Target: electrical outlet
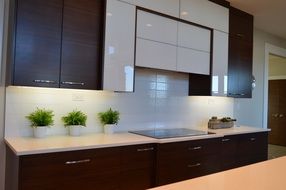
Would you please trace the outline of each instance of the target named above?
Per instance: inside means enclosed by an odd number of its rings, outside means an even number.
[[[84,101],[85,100],[84,95],[80,93],[75,93],[77,94],[72,94],[72,101]]]

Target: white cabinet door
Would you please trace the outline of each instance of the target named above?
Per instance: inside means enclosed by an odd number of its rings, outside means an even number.
[[[174,20],[154,14],[147,12],[138,10],[137,15],[137,37],[138,37],[159,42],[168,43],[173,45],[177,45],[177,38],[178,22]]]
[[[211,36],[211,31],[208,29],[203,28],[192,25],[179,22],[178,27],[178,46],[194,49],[203,51],[210,52]]]
[[[209,75],[210,73],[210,53],[204,52],[186,48],[178,47],[177,66],[177,71],[189,73],[201,74],[205,75]]]
[[[136,11],[135,6],[115,0],[107,0],[106,15],[105,47],[104,62],[104,71],[103,88],[104,90],[132,92],[134,84],[134,71],[135,31]]]
[[[176,71],[176,57],[177,47],[172,45],[156,42],[137,38],[136,55],[136,66],[140,66],[143,67],[160,69],[167,70]]]
[[[146,8],[152,10],[169,15],[176,17],[179,17],[179,0],[120,0],[122,1],[130,3],[134,5]]]
[[[213,61],[212,82],[212,95],[215,96],[227,96],[227,84],[228,64],[228,45],[229,37],[227,33],[222,32],[214,30],[214,34],[213,43],[214,47],[213,52]]]
[[[180,6],[181,10],[180,11],[180,18],[199,24],[222,31],[229,33],[229,9],[207,0],[180,0],[181,5]]]

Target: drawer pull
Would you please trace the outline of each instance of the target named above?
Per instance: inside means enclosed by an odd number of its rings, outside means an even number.
[[[198,150],[202,149],[202,146],[196,146],[198,147],[192,147],[188,149],[190,150]]]
[[[50,84],[54,84],[57,82],[50,80],[43,80],[35,79],[37,80],[33,80],[33,82],[38,83],[43,83]]]
[[[255,141],[257,139],[255,138],[250,138],[250,141]]]
[[[152,151],[155,149],[153,147],[149,148],[145,148],[137,149],[137,152]]]
[[[201,163],[195,163],[197,164],[192,164],[188,165],[188,168],[192,168],[201,166]]]
[[[82,160],[74,161],[68,161],[64,163],[67,165],[71,165],[76,164],[87,163],[91,161],[91,159],[86,159]]]
[[[222,139],[222,142],[226,142],[230,141],[230,139]]]
[[[69,85],[79,85],[83,86],[86,84],[82,82],[75,82],[65,81],[63,82],[62,83],[62,84]]]
[[[236,35],[239,37],[244,37],[244,35],[243,34],[237,33]]]
[[[245,96],[245,94],[241,93],[229,93],[230,96]]]

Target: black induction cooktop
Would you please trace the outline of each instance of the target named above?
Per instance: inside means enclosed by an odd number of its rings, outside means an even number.
[[[128,132],[136,134],[158,139],[171,138],[180,137],[195,136],[202,135],[206,135],[210,134],[209,132],[197,130],[190,129],[184,128],[174,128],[170,129],[159,129],[149,130],[131,131]]]

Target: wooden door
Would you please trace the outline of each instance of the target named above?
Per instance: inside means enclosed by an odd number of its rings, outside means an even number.
[[[101,66],[103,35],[104,7],[105,5],[104,0],[64,0],[63,27],[62,53],[61,76],[61,82],[60,87],[65,88],[94,89],[98,89],[101,84]]]
[[[268,113],[268,127],[272,130],[269,134],[269,143],[277,145],[286,146],[286,98],[285,100],[286,94],[286,80],[270,80],[269,83],[269,95],[268,108],[269,106]]]
[[[61,49],[62,17],[63,0],[50,0],[46,1],[40,0],[18,0],[17,3],[16,29],[15,38],[15,51],[13,77],[13,85],[28,86],[57,87],[59,87],[60,55]]]

